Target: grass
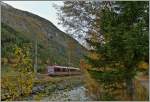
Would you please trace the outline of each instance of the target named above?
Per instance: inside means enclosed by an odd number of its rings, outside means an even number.
[[[141,84],[139,80],[135,80],[134,82],[135,88],[135,93],[134,97],[135,99],[133,100],[140,101],[148,101],[149,99],[149,93],[147,89],[143,86]]]

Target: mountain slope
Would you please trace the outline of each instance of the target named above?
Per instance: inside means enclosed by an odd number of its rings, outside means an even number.
[[[52,64],[67,65],[68,63],[68,54],[70,49],[68,47],[68,43],[72,43],[74,47],[71,56],[71,63],[70,65],[77,67],[78,67],[80,59],[82,58],[86,51],[86,49],[78,43],[78,42],[68,35],[61,31],[49,21],[38,16],[25,11],[22,11],[14,8],[4,3],[1,3],[1,18],[2,28],[5,32],[2,32],[2,49],[4,45],[3,42],[5,38],[6,33],[6,31],[8,36],[12,36],[12,33],[9,31],[8,33],[6,28],[10,28],[17,32],[25,39],[26,39],[33,43],[37,37],[38,49],[38,60],[39,60],[44,64],[49,59],[51,63]],[[10,57],[8,56],[3,56],[4,55],[2,51],[2,58],[3,57]],[[16,37],[18,37],[18,35],[13,35]]]

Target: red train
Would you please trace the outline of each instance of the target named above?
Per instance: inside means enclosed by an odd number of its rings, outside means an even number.
[[[47,70],[48,75],[52,76],[59,75],[77,75],[81,74],[81,72],[79,68],[70,67],[58,66],[49,66],[48,65]]]

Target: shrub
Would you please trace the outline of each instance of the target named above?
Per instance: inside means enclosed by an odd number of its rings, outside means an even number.
[[[18,59],[18,63],[15,64],[15,67],[13,63],[11,66],[11,68],[12,66],[15,73],[15,76],[14,74],[12,75],[6,75],[2,77],[2,100],[7,100],[5,99],[12,100],[16,100],[14,99],[21,95],[24,96],[24,95],[28,95],[32,90],[34,75],[33,71],[32,60],[30,59],[30,55],[29,48],[26,46],[22,47],[24,48],[19,48],[19,47],[15,45],[14,47],[14,51],[13,51],[15,59]]]

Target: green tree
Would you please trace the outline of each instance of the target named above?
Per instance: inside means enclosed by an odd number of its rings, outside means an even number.
[[[127,92],[132,100],[133,90],[133,79],[136,74],[138,62],[142,60],[148,62],[148,27],[149,29],[148,21],[149,23],[148,14],[148,10],[149,6],[147,1],[137,1],[133,2],[129,1],[123,2],[114,2],[84,1],[66,1],[61,9],[60,17],[62,21],[61,23],[65,26],[66,25],[70,29],[74,29],[75,34],[77,30],[81,34],[86,33],[88,38],[86,40],[90,47],[90,53],[96,53],[98,57],[97,59],[87,56],[86,58],[93,68],[100,71],[92,71],[91,74],[94,73],[93,76],[99,81],[100,81],[103,87],[106,91],[110,92],[110,89],[116,89],[120,88],[120,84],[124,89],[124,83],[125,83],[128,91]]]
[[[125,81],[127,89],[127,93],[128,93],[132,101],[133,91],[133,79],[136,74],[137,69],[139,61],[143,60],[148,62],[148,23],[147,25],[148,18],[147,20],[148,14],[148,2],[114,2],[111,10],[106,7],[105,9],[101,10],[101,17],[100,15],[101,20],[99,21],[101,34],[102,34],[104,39],[103,43],[99,42],[95,42],[90,39],[86,40],[93,48],[94,46],[94,50],[92,50],[92,54],[94,52],[99,53],[101,57],[97,60],[90,58],[88,58],[89,62],[96,68],[103,68],[102,73],[99,78],[101,78],[101,81],[105,83],[104,86],[109,83],[109,85],[115,83]]]
[[[89,30],[90,31],[94,29],[92,28],[98,18],[95,17],[100,13],[98,12],[94,12],[97,11],[101,8],[101,2],[97,1],[80,1],[76,0],[78,1],[66,1],[64,2],[64,6],[58,7],[57,8],[59,12],[58,15],[60,21],[60,25],[61,24],[66,28],[69,33],[75,35],[73,36],[78,36],[79,38],[83,36],[84,33],[88,34]]]

